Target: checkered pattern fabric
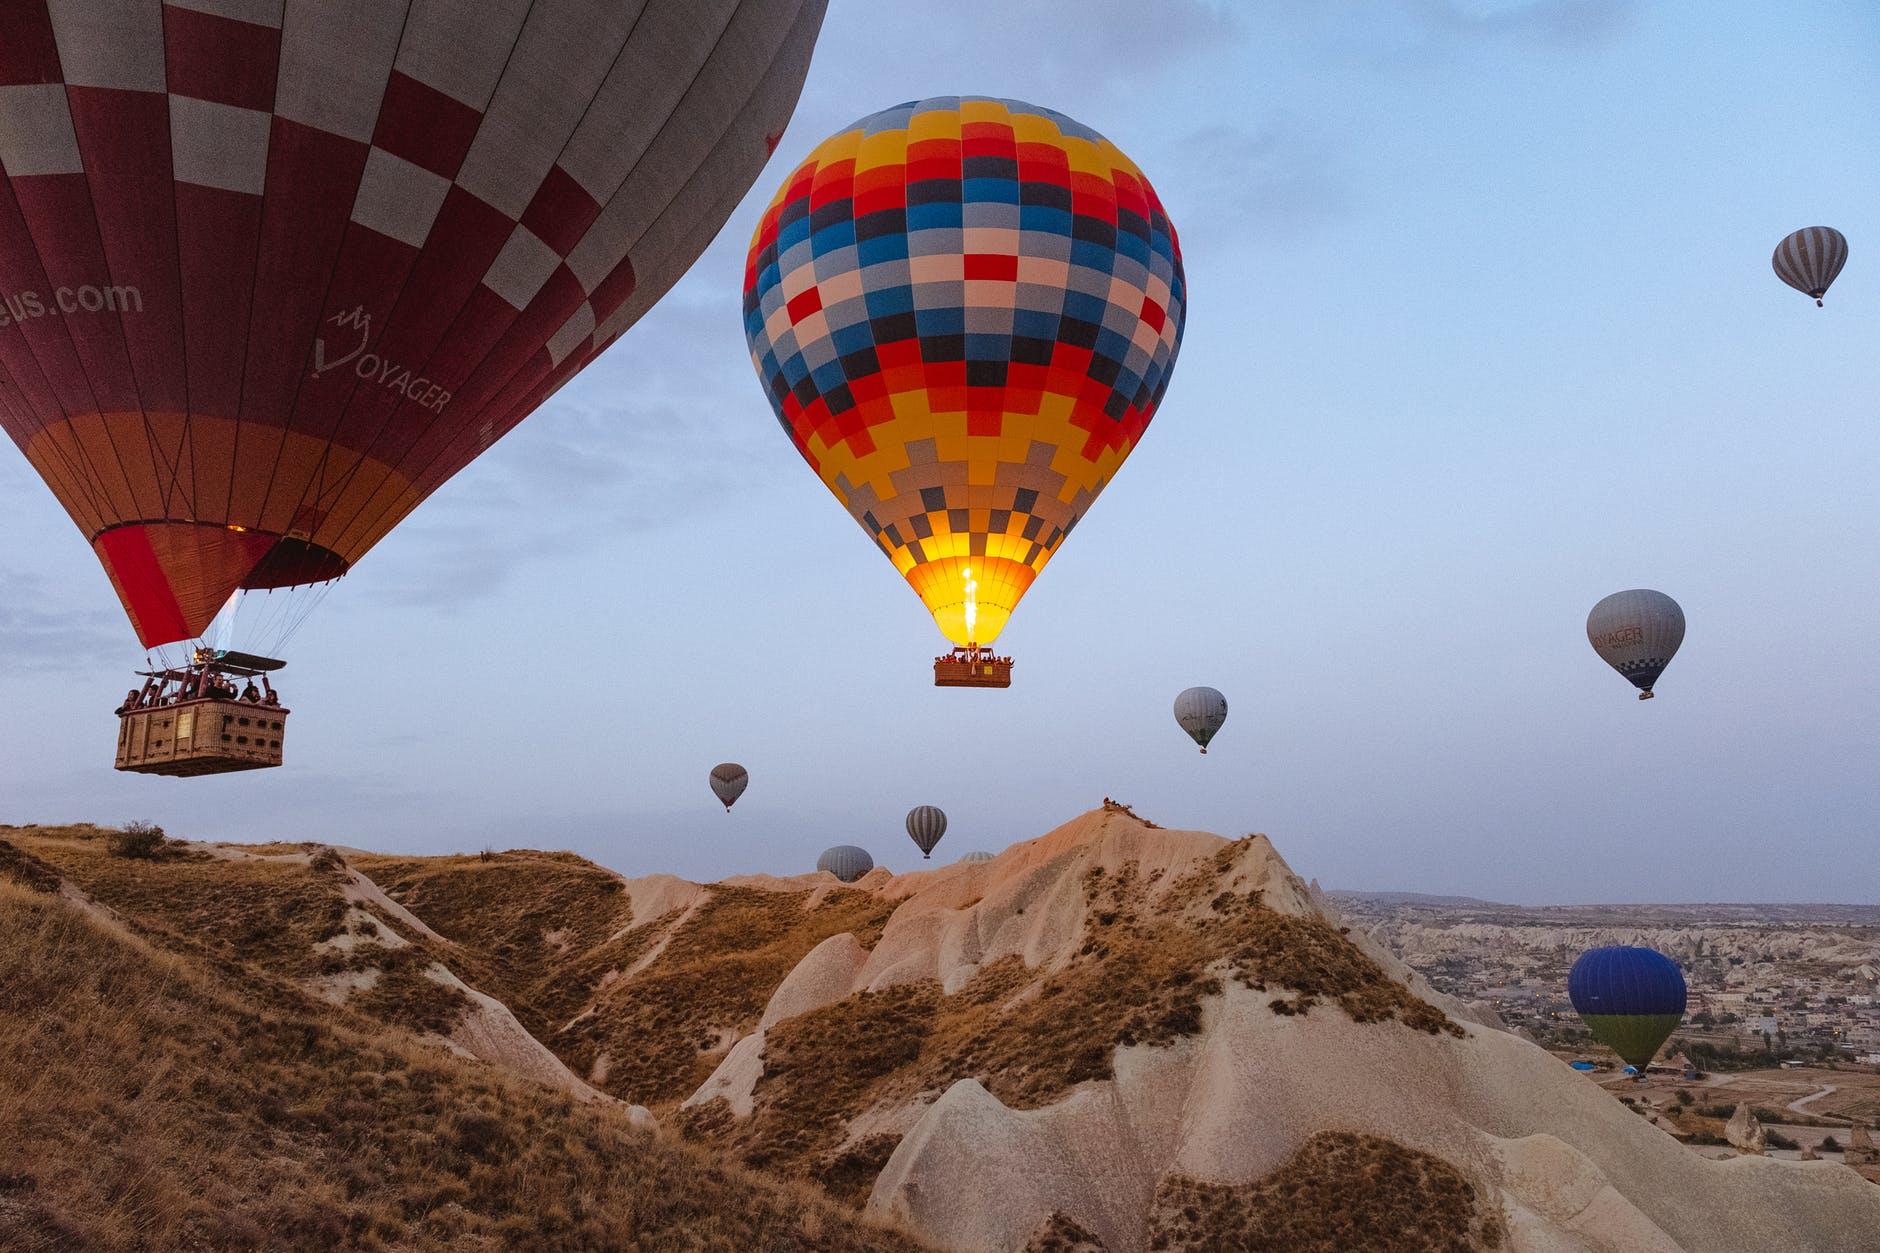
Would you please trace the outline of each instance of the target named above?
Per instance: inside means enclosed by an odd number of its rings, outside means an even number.
[[[797,100],[826,0],[646,0],[642,3],[368,0],[14,0],[0,42],[0,419],[97,549],[146,645],[197,635],[234,588],[288,586],[342,573],[431,492],[523,418],[630,326],[702,252],[765,164]]]
[[[1163,397],[1179,346],[1185,310],[1185,282],[1175,233],[1149,181],[1113,143],[1061,114],[1010,100],[947,97],[900,105],[866,118],[825,141],[787,179],[758,226],[747,260],[743,317],[753,360],[782,425],[800,452],[920,595],[944,633],[957,644],[992,642],[1010,612],[1141,437]]]

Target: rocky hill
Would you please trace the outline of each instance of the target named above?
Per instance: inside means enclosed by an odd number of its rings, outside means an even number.
[[[402,858],[299,846],[165,849],[157,861],[110,857],[102,830],[8,829],[17,880],[0,907],[68,921],[202,980],[202,993],[293,1015],[353,1049],[386,1049],[480,1092],[508,1145],[534,1144],[526,1119],[606,1128],[616,1151],[598,1156],[642,1183],[692,1162],[701,1182],[666,1201],[682,1210],[710,1191],[761,1239],[691,1233],[688,1248],[896,1247],[897,1239],[959,1249],[1613,1250],[1866,1249],[1880,1224],[1880,1190],[1837,1163],[1701,1159],[1554,1058],[1438,995],[1371,938],[1341,925],[1264,839],[1163,829],[1109,803],[994,858],[895,877],[880,868],[850,887],[823,875],[694,884],[666,876],[626,880],[571,855],[520,851],[470,857]],[[105,1204],[80,1155],[97,1128],[68,1125],[15,1163],[0,1113],[0,1246],[12,1221],[49,1222]],[[580,1223],[647,1222],[645,1193],[618,1203],[591,1159],[554,1166],[539,1153],[533,1203],[581,1206]],[[493,1198],[444,1172],[444,1201],[404,1208],[407,1240],[444,1246],[454,1234],[423,1227],[438,1212],[480,1234],[524,1212],[519,1198]],[[264,1203],[237,1170],[201,1204],[235,1214]],[[292,1153],[308,1130],[269,1126],[270,1152]],[[38,992],[48,1022],[81,1012],[48,987]],[[819,1196],[788,1217],[765,1207],[808,1186]],[[393,1103],[383,1115],[422,1135],[424,1111]],[[352,1096],[360,1119],[388,1098],[368,1084]],[[736,1170],[753,1183],[733,1199],[722,1180]],[[13,1171],[34,1175],[33,1187],[7,1189]]]
[[[577,1081],[498,1004],[451,972],[460,953],[332,857],[295,847],[251,851],[168,846],[153,860],[109,856],[107,831],[83,828],[0,828],[0,1248],[12,1253],[63,1250],[596,1249],[913,1250],[920,1244],[827,1202],[814,1187],[729,1166],[711,1149],[651,1133],[642,1112],[601,1096]]]

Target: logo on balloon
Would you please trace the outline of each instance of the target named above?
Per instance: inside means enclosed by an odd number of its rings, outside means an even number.
[[[1609,648],[1643,644],[1643,627],[1634,625],[1607,632],[1595,638],[1593,642],[1597,648]]]
[[[344,330],[357,330],[359,337],[356,346],[341,356],[329,359],[325,337],[315,337],[312,377],[318,378],[336,369],[349,365],[358,378],[400,393],[431,412],[441,412],[451,398],[451,392],[408,368],[379,354],[368,351],[371,335],[371,315],[361,305],[333,316],[327,322]]]
[[[0,329],[56,313],[143,312],[143,301],[140,290],[133,286],[100,286],[87,284],[75,287],[63,286],[56,289],[50,301],[34,290],[25,290],[0,296]]]

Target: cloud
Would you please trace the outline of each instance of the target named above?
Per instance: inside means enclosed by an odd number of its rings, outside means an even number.
[[[1166,171],[1158,176],[1159,191],[1188,247],[1201,240],[1254,240],[1271,236],[1293,237],[1314,231],[1349,211],[1353,189],[1340,167],[1340,148],[1336,141],[1297,119],[1282,118],[1258,130],[1222,125],[1196,130],[1178,142],[1162,160]]]
[[[1418,0],[1407,0],[1408,11],[1431,35],[1447,38],[1513,40],[1544,44],[1567,49],[1594,49],[1615,43],[1633,30],[1642,5],[1638,0]]]
[[[65,600],[51,581],[36,574],[6,568],[0,571],[0,673],[52,673],[87,668],[91,659],[121,650],[130,631],[121,617],[102,610],[51,609]]]
[[[616,535],[685,524],[757,488],[780,458],[793,456],[746,361],[735,294],[703,285],[705,300],[675,292],[613,349],[414,513],[370,559],[380,566],[391,604],[428,609],[458,608],[486,598],[526,563],[594,549]]]
[[[889,13],[884,6],[857,4],[833,6],[823,29],[809,81],[790,134],[811,143],[867,114],[909,99],[960,93],[1018,97],[1045,106],[1062,108],[1103,130],[1105,118],[1082,107],[1095,94],[1124,98],[1134,108],[1157,91],[1157,77],[1197,55],[1233,48],[1245,42],[1242,0],[1057,0],[955,0],[952,4]]]

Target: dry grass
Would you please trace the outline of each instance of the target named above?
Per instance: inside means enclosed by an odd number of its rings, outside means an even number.
[[[547,1041],[580,1067],[604,1050],[610,1062],[605,1088],[659,1110],[683,1099],[704,1082],[732,1041],[755,1028],[772,993],[799,961],[823,939],[845,932],[878,932],[893,907],[862,891],[830,891],[814,909],[806,908],[808,893],[714,886],[711,898],[674,932],[659,958],[631,980],[609,988],[592,1014]]]
[[[882,1133],[866,1137],[838,1152],[830,1154],[822,1160],[814,1174],[815,1181],[833,1198],[859,1208],[866,1202],[876,1179],[901,1141],[901,1135]]]
[[[576,1074],[588,1075],[605,1055],[604,1091],[659,1109],[669,1108],[703,1083],[731,1041],[754,1027],[773,990],[808,951],[830,935],[855,931],[865,944],[877,939],[893,907],[859,891],[832,891],[813,909],[806,909],[808,894],[722,886],[668,937],[658,919],[626,931],[634,918],[618,877],[572,854],[515,851],[451,858],[359,857],[354,862],[390,895],[460,947],[449,964],[463,978],[507,1003],[526,1028],[554,1050]],[[617,978],[661,938],[667,941],[657,960],[626,982]]]
[[[62,878],[57,870],[39,858],[21,849],[10,841],[0,839],[0,879],[10,880],[37,891],[50,893],[59,891]]]
[[[335,884],[298,861],[264,859],[220,860],[203,853],[170,853],[154,861],[110,856],[106,838],[44,836],[20,841],[95,899],[124,915],[143,935],[167,948],[199,957],[233,978],[253,979],[259,973],[294,979],[312,973],[316,944],[340,932],[346,905]]]
[[[433,960],[451,966],[450,957],[416,935],[410,948],[393,949],[369,942],[342,954],[320,946],[346,929],[347,904],[342,894],[344,862],[330,850],[320,850],[310,864],[282,858],[222,859],[171,844],[156,859],[122,858],[109,852],[115,832],[79,829],[21,835],[44,855],[40,859],[126,919],[139,935],[167,950],[190,958],[265,1005],[296,1009],[307,1007],[306,987],[316,978],[343,970],[381,969],[377,984],[349,1000],[347,1010],[416,1031],[448,1034],[469,1004],[462,993],[421,974]]]
[[[462,974],[480,989],[504,1001],[531,1033],[545,1039],[584,1007],[618,951],[594,959],[632,920],[632,909],[618,877],[574,855],[516,850],[494,855],[409,858],[355,857],[355,865],[394,899],[464,950]]]
[[[448,1036],[471,1006],[470,998],[460,989],[429,977],[425,972],[436,964],[430,953],[417,945],[396,949],[379,946],[362,946],[351,953],[357,968],[377,969],[380,975],[371,986],[355,993],[347,1002],[348,1008],[417,1032]]]
[[[334,1017],[261,1005],[195,963],[103,928],[62,899],[0,883],[0,1249],[27,1251],[62,1249],[648,1249],[889,1250],[918,1247],[892,1232],[859,1224],[803,1189],[723,1168],[697,1151],[634,1131],[617,1108],[586,1105],[421,1048],[397,1033],[361,1034]]]
[[[1053,1212],[1027,1244],[1023,1253],[1106,1253],[1106,1248],[1097,1237],[1060,1212]]]
[[[1483,1208],[1473,1185],[1449,1163],[1382,1137],[1328,1131],[1312,1137],[1287,1162],[1262,1179],[1240,1186],[1211,1184],[1175,1176],[1165,1177],[1158,1187],[1150,1222],[1151,1250],[1265,1250],[1282,1253],[1469,1253],[1502,1247],[1505,1235],[1498,1207]]]

